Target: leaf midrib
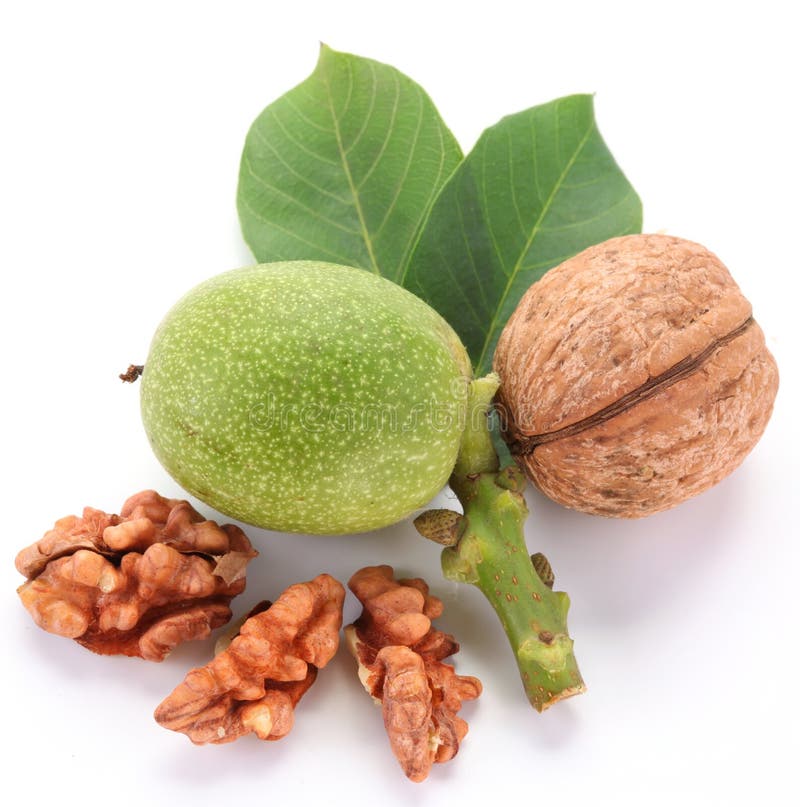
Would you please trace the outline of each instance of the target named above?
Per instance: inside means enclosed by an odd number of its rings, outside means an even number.
[[[324,84],[340,158],[348,185],[353,197],[354,205],[358,218],[362,236],[366,245],[371,264],[371,270],[376,274],[381,274],[374,252],[371,239],[363,212],[359,195],[352,176],[343,143],[339,123],[334,106],[330,83],[326,74],[322,79]]]
[[[586,144],[595,126],[593,115],[586,131],[550,192],[540,213],[533,225],[531,232],[512,269],[502,294],[497,305],[491,322],[486,334],[481,352],[475,364],[475,368],[481,368],[507,298],[520,271],[524,260],[531,248],[545,218],[555,198],[561,189],[566,178]]]

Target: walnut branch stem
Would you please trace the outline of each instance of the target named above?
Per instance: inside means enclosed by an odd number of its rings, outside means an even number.
[[[128,383],[134,383],[142,374],[144,370],[144,365],[138,365],[130,364],[125,372],[118,375],[121,381]]]
[[[528,510],[522,493],[525,483],[524,475],[514,465],[501,469],[491,441],[487,416],[500,380],[493,374],[472,382],[468,406],[466,432],[450,484],[465,509],[458,542],[442,552],[442,567],[445,578],[478,586],[495,609],[512,646],[528,698],[536,711],[542,711],[557,701],[584,691],[585,686],[578,669],[567,627],[568,595],[551,589],[535,570],[525,544],[524,525]]]
[[[499,459],[493,444],[488,426],[488,418],[494,396],[499,386],[499,377],[492,373],[484,377],[472,381],[467,401],[466,422],[458,456],[451,478],[451,486],[476,474],[499,471]]]

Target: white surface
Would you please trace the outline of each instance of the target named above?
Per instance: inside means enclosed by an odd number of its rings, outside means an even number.
[[[466,4],[298,3],[291,13],[272,3],[7,3],[0,13],[0,64],[3,122],[0,132],[0,265],[3,274],[2,361],[4,550],[2,558],[3,682],[5,752],[2,790],[32,803],[170,805],[335,803],[426,804],[719,804],[759,795],[759,803],[795,804],[798,741],[797,466],[797,222],[798,218],[797,45],[787,3],[572,3]],[[751,301],[783,374],[775,414],[765,436],[741,469],[714,490],[670,512],[639,522],[609,521],[568,512],[531,492],[528,544],[550,556],[560,585],[572,594],[570,626],[589,693],[538,715],[527,707],[505,637],[479,592],[441,580],[437,552],[406,523],[373,535],[334,540],[249,531],[261,551],[235,612],[323,569],[344,580],[359,566],[387,561],[403,572],[425,575],[447,606],[439,625],[463,642],[456,669],[482,678],[486,693],[462,712],[471,726],[459,756],[418,786],[405,781],[383,736],[380,714],[360,688],[350,656],[341,652],[300,705],[294,731],[282,742],[266,744],[250,738],[226,746],[198,748],[153,723],[151,711],[192,666],[205,660],[212,644],[183,646],[161,665],[96,655],[36,628],[17,601],[13,556],[57,519],[88,504],[114,511],[131,492],[147,487],[181,495],[151,454],[139,423],[138,392],[115,378],[129,362],[144,361],[151,333],[169,306],[196,281],[251,260],[238,232],[234,200],[239,156],[246,129],[259,110],[313,70],[319,41],[396,65],[426,87],[465,149],[499,116],[567,93],[594,91],[600,130],[645,202],[646,227],[697,239],[721,255]],[[358,612],[349,594],[345,619]]]

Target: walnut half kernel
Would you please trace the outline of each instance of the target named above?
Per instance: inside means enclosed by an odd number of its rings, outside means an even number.
[[[191,670],[183,682],[155,709],[155,719],[163,727],[186,734],[194,744],[230,742],[246,734],[253,733],[262,740],[277,740],[286,735],[293,727],[295,706],[316,679],[317,671],[328,663],[338,648],[344,597],[344,587],[330,575],[322,574],[310,581],[293,585],[286,589],[274,604],[265,603],[253,609],[229,644],[222,643],[220,652],[204,667]]]
[[[246,565],[257,553],[241,529],[231,524],[221,526],[205,519],[185,501],[164,498],[151,489],[129,497],[118,515],[86,507],[81,515],[62,518],[40,540],[18,553],[16,569],[28,579],[17,592],[36,624],[51,633],[73,639],[93,652],[106,655],[119,654],[161,662],[179,642],[208,637],[212,630],[230,621],[230,601],[244,590]]]
[[[363,567],[349,581],[350,588],[363,605],[362,615],[344,630],[347,643],[358,664],[359,677],[366,690],[382,708],[385,727],[394,753],[407,777],[418,783],[427,778],[433,764],[448,761],[454,757],[468,729],[467,723],[457,715],[463,701],[478,698],[483,687],[477,678],[457,675],[451,665],[442,660],[458,652],[459,646],[453,637],[432,627],[431,620],[441,615],[444,607],[439,599],[430,595],[427,584],[422,579],[394,580],[392,566]]]

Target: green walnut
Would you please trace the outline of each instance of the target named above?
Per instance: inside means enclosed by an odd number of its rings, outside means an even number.
[[[395,523],[427,503],[447,481],[455,463],[465,423],[466,402],[471,371],[467,354],[454,331],[432,308],[399,286],[364,270],[317,262],[300,261],[264,264],[224,273],[196,286],[171,309],[155,333],[142,376],[141,404],[144,426],[157,458],[182,487],[219,511],[244,522],[279,531],[336,534],[366,531]]]

